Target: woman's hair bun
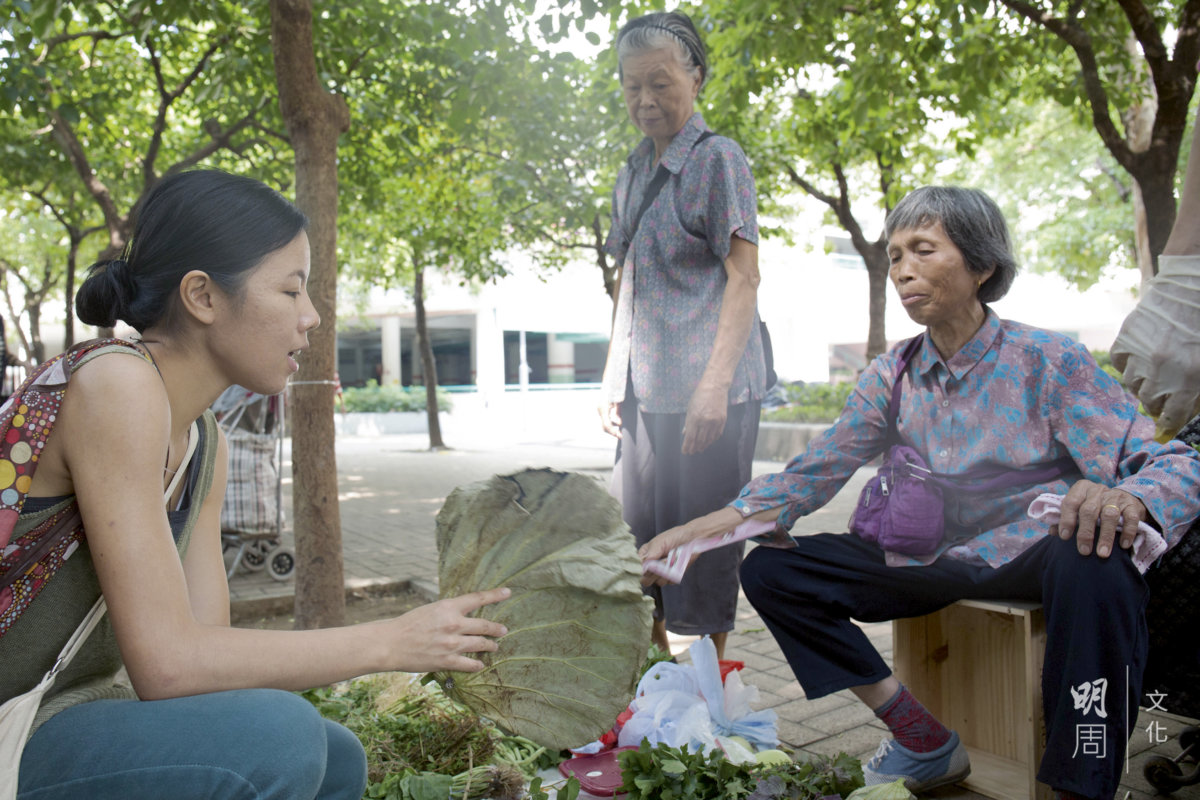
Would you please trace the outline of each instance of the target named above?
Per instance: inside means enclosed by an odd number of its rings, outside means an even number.
[[[75,302],[77,315],[81,322],[102,327],[113,327],[117,320],[123,320],[137,328],[136,321],[128,319],[128,310],[136,291],[132,273],[127,262],[120,259],[95,262],[89,269],[88,275],[77,292]]]

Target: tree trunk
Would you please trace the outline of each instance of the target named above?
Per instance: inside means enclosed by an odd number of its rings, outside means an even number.
[[[792,182],[811,196],[826,204],[833,211],[839,222],[849,235],[853,246],[863,260],[868,272],[869,292],[869,319],[866,358],[868,362],[886,350],[885,314],[887,281],[890,264],[886,251],[886,241],[882,235],[872,243],[867,239],[852,210],[849,185],[843,165],[834,161],[831,166],[838,184],[838,195],[832,195],[820,190],[791,165],[784,165]],[[886,189],[883,193],[883,204],[887,207]]]
[[[1157,274],[1157,259],[1164,249],[1174,223],[1177,211],[1174,190],[1175,167],[1173,161],[1169,169],[1159,165],[1133,175],[1135,183],[1145,210],[1146,228],[1147,239],[1152,257],[1154,274]],[[1162,162],[1167,159],[1161,158],[1151,159],[1151,163]],[[1156,155],[1163,156],[1162,151]]]
[[[310,0],[271,0],[271,37],[280,107],[296,157],[296,204],[308,216],[312,266],[307,288],[323,324],[310,334],[310,348],[304,357],[292,391],[291,411],[294,525],[297,555],[295,613],[297,628],[329,627],[344,624],[345,598],[334,432],[334,380],[336,349],[336,248],[338,188],[337,149],[339,135],[349,127],[349,112],[343,99],[326,91],[317,73],[312,34],[312,6]]]
[[[63,351],[70,349],[74,343],[74,303],[76,268],[78,252],[80,244],[73,235],[68,252],[65,271],[65,313]]]
[[[605,290],[613,304],[613,314],[615,318],[616,305],[619,287],[618,281],[619,269],[615,264],[610,264],[604,246],[606,239],[601,220],[601,216],[598,212],[593,218],[592,229],[594,237],[594,246],[596,253],[597,264],[600,269]]]
[[[1154,121],[1158,108],[1153,86],[1145,62],[1139,59],[1139,51],[1136,38],[1131,35],[1126,38],[1125,45],[1135,69],[1128,81],[1144,99],[1132,104],[1121,116],[1130,150],[1135,153],[1143,153],[1151,146]],[[1134,223],[1134,252],[1143,285],[1155,275],[1155,256],[1150,243],[1147,213],[1141,188],[1137,180],[1132,180],[1132,188]]]
[[[416,330],[426,394],[426,408],[429,438],[431,450],[446,449],[441,433],[438,413],[436,364],[429,335],[424,300],[424,265],[418,260],[414,258],[414,298],[416,322]]]
[[[869,325],[866,358],[868,363],[887,349],[887,342],[885,326],[885,312],[890,264],[885,245],[881,240],[865,245],[865,251],[859,251],[865,263],[868,274],[869,290]]]
[[[46,349],[40,333],[40,302],[32,302],[27,305],[26,310],[29,322],[29,354],[33,364],[40,364],[46,360]]]
[[[847,201],[835,209],[840,222],[850,235],[853,246],[863,260],[868,273],[869,299],[869,319],[866,358],[868,363],[887,349],[885,311],[890,261],[887,254],[886,240],[881,237],[873,242],[867,239],[850,209]]]

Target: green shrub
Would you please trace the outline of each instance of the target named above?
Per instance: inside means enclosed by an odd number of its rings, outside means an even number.
[[[375,380],[369,380],[365,387],[348,387],[343,390],[344,407],[347,412],[377,412],[422,411],[426,410],[426,391],[423,386],[405,387],[397,385],[380,386]],[[437,391],[437,401],[439,411],[447,412],[451,410],[452,404],[448,393],[440,387]]]
[[[832,384],[818,383],[799,385],[784,385],[780,387],[786,404],[780,407],[764,410],[761,416],[762,421],[802,423],[833,423],[842,412],[855,385],[852,381]]]

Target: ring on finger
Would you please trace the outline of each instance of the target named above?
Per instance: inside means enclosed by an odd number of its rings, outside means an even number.
[[[1120,508],[1118,505],[1109,503],[1111,504],[1106,504],[1102,506],[1102,510],[1108,508],[1113,508],[1120,512]]]

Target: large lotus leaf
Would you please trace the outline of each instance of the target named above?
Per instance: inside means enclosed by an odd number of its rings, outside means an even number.
[[[500,639],[498,652],[478,654],[486,668],[478,673],[439,672],[434,676],[449,695],[509,731],[555,749],[581,746],[607,731],[630,701],[649,646],[652,602],[640,591],[641,570],[631,534],[622,519],[619,505],[592,476],[548,470],[528,470],[461,487],[452,493],[436,519],[441,597],[506,586],[513,590],[510,599],[481,609],[480,614],[505,625],[510,633]]]

